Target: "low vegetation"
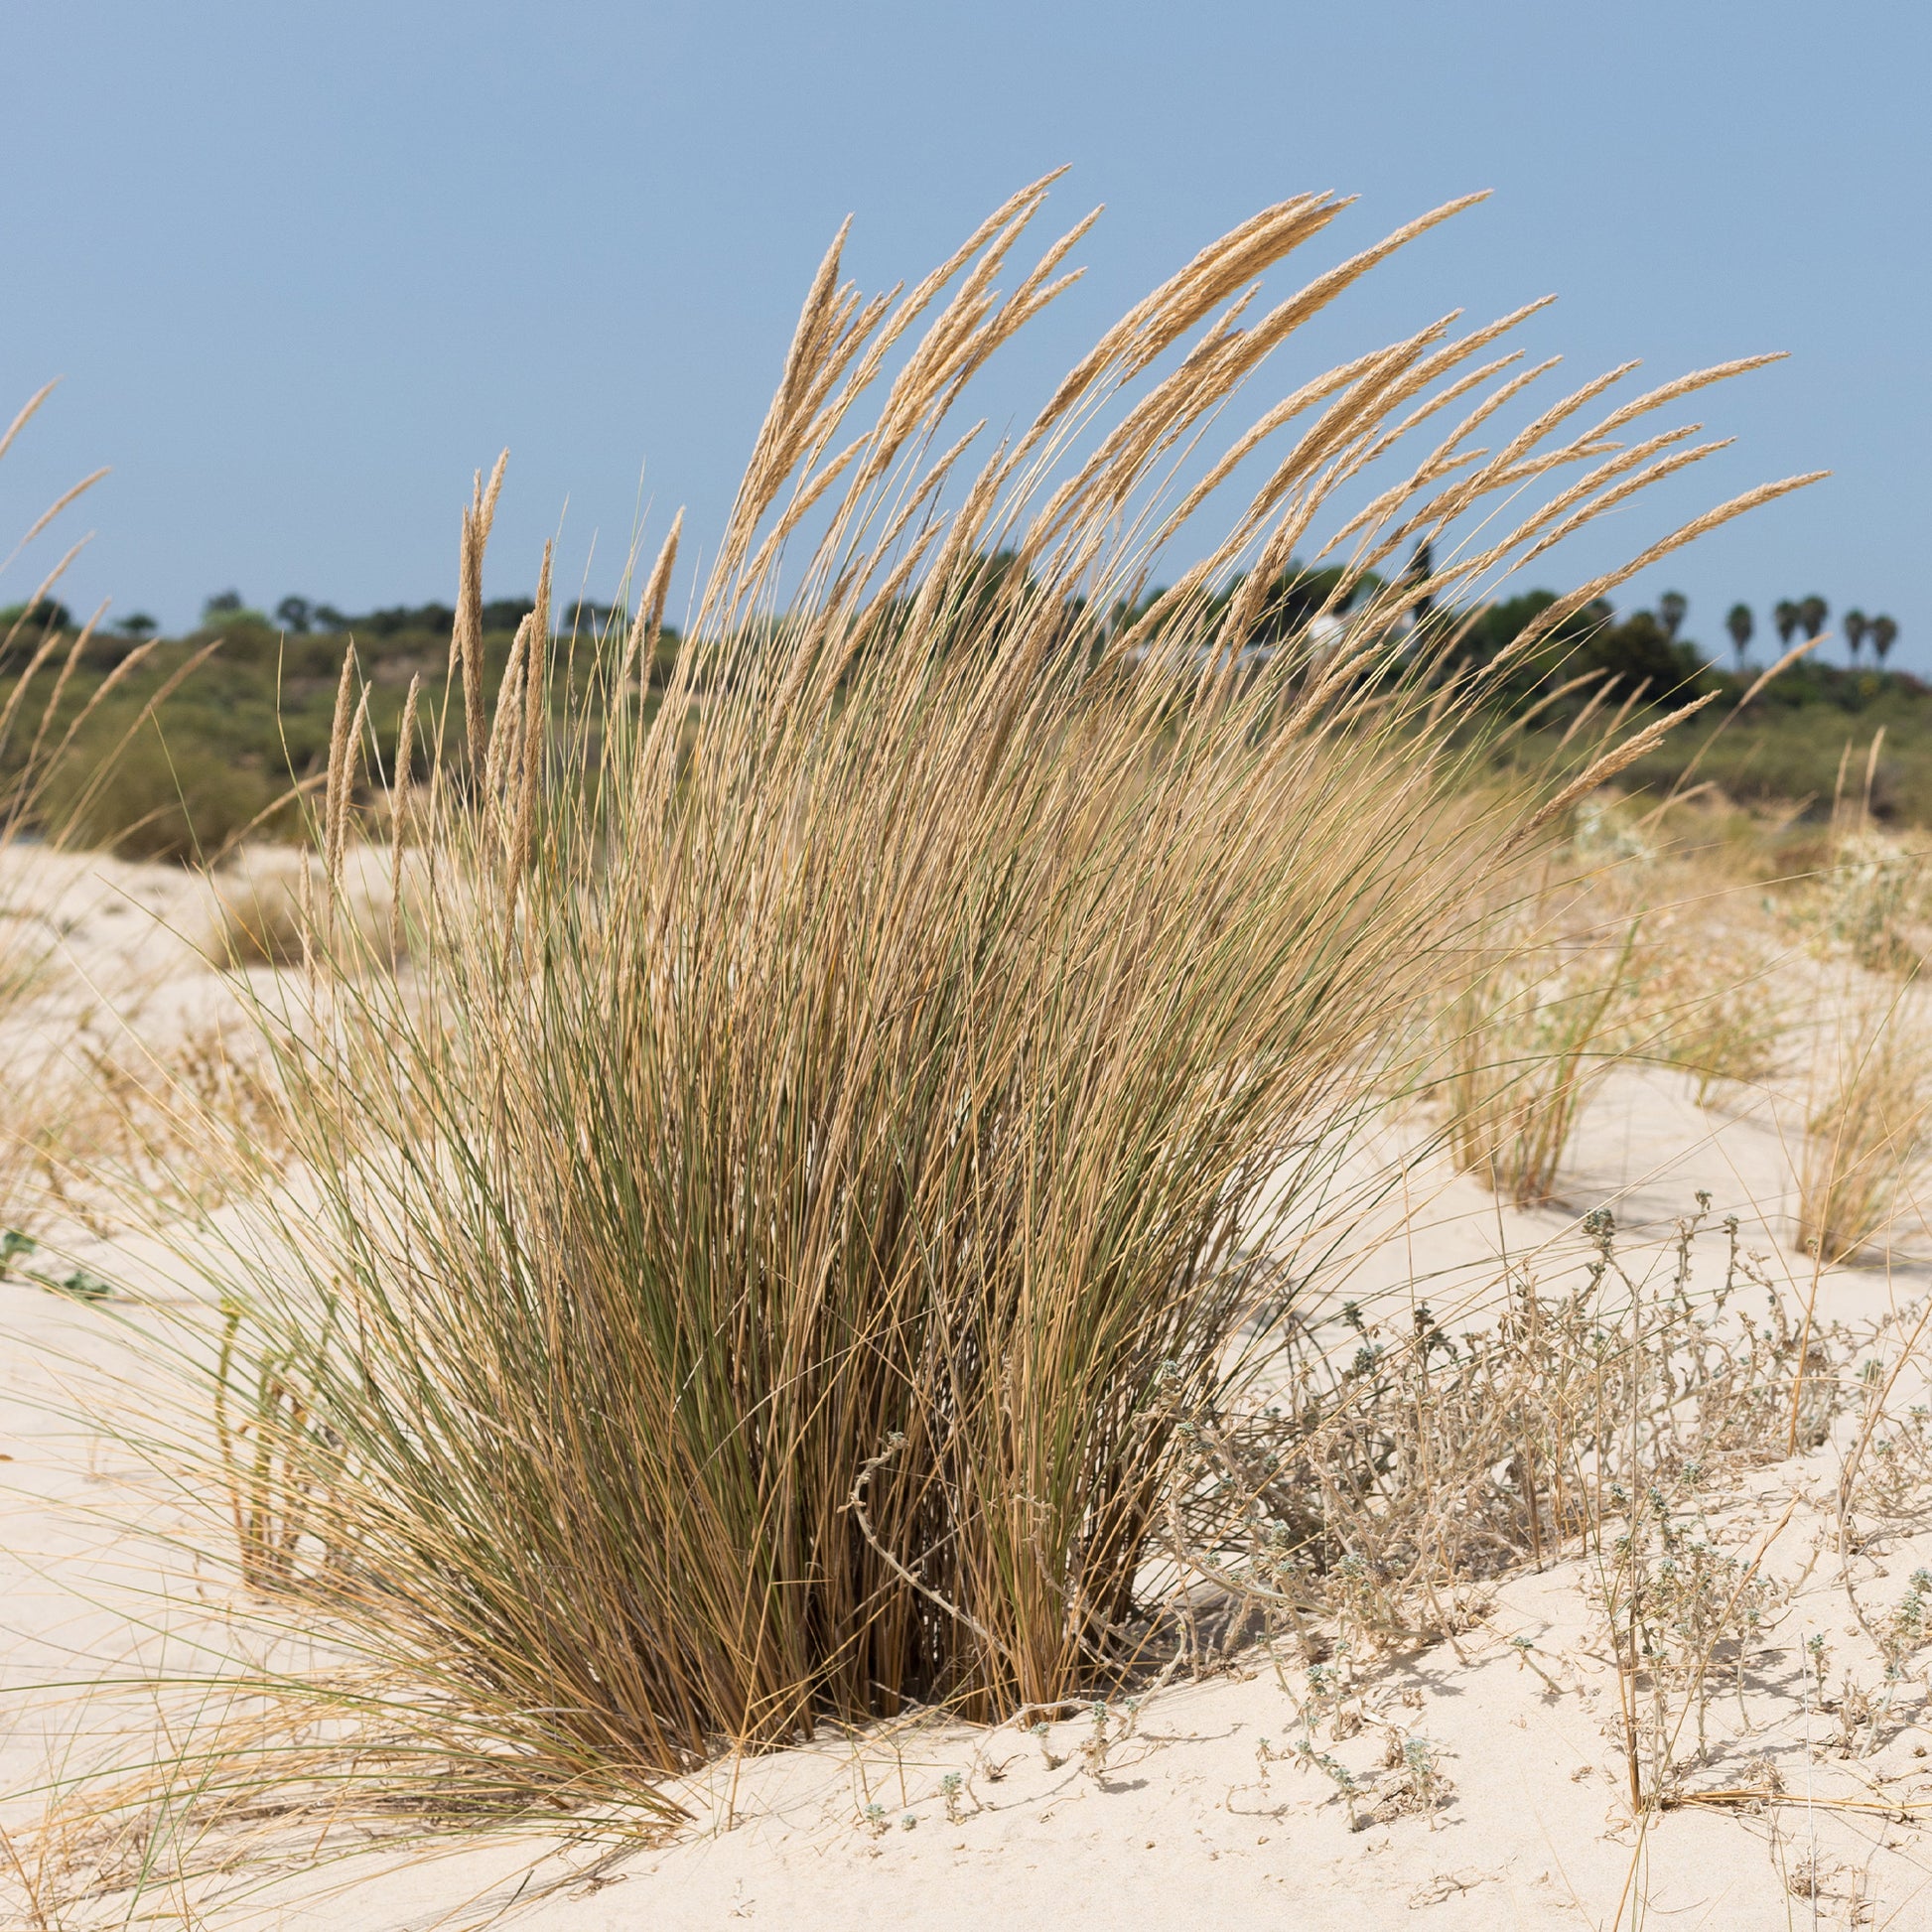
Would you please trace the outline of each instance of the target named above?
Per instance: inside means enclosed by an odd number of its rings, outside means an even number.
[[[1546,909],[1532,899],[1526,919],[1519,913],[1482,939],[1493,960],[1446,1009],[1442,1020],[1444,1071],[1433,1088],[1443,1108],[1448,1149],[1456,1166],[1520,1206],[1553,1198],[1560,1169],[1585,1101],[1626,1044],[1639,928],[1568,940],[1543,938],[1531,929]]]
[[[1800,1244],[1829,1263],[1855,1257],[1890,1230],[1903,1205],[1914,1197],[1913,1183],[1932,1145],[1932,1049],[1918,1016],[1895,995],[1867,994],[1846,1024],[1820,1040],[1821,1082],[1801,1169],[1797,1228]]]
[[[144,654],[74,740],[37,804],[37,820],[86,844],[183,862],[218,857],[244,836],[301,837],[300,813],[289,805],[290,787],[321,782],[342,655],[351,646],[370,688],[371,774],[390,770],[405,690],[420,677],[430,710],[442,705],[454,612],[434,604],[346,618],[326,606],[290,630],[251,611],[211,609],[200,629],[180,639],[88,636],[62,697],[65,716],[86,703],[138,647]],[[1531,727],[1495,745],[1499,763],[1533,766],[1563,751],[1551,718],[1571,719],[1598,685],[1612,708],[1632,698],[1644,717],[1704,694],[1717,694],[1713,713],[1662,740],[1632,764],[1625,782],[1658,799],[1690,785],[1713,785],[1751,809],[1813,823],[1829,817],[1843,764],[1872,761],[1874,821],[1897,829],[1932,825],[1932,692],[1910,673],[1796,663],[1736,710],[1756,679],[1712,667],[1691,643],[1670,637],[1649,611],[1620,617],[1600,598],[1486,684],[1480,707],[1490,720],[1540,707]],[[1264,639],[1324,612],[1340,572],[1294,563],[1281,570],[1254,625]],[[1541,591],[1499,601],[1456,622],[1456,656],[1485,665],[1557,597]],[[488,683],[500,675],[528,600],[502,600],[481,607]],[[64,650],[77,634],[64,606],[28,613],[12,654],[52,635]],[[558,621],[553,652],[619,621],[624,614],[586,604]],[[675,626],[662,627],[647,683],[659,692],[679,642]],[[1359,605],[1389,586],[1374,572],[1349,582],[1337,604]],[[156,722],[120,744],[143,707],[174,679]],[[1153,593],[1109,616],[1112,623],[1137,621]],[[459,746],[467,723],[459,711],[446,726],[446,744]],[[1594,679],[1552,704],[1550,694],[1576,677]],[[177,673],[212,647],[208,660],[185,683]],[[0,656],[0,702],[14,681]],[[32,627],[43,611],[57,621],[51,630]],[[363,802],[379,803],[380,784],[370,780]],[[111,776],[96,777],[111,752]]]

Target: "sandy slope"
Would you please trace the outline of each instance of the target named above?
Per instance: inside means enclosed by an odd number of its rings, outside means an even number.
[[[688,1789],[694,1827],[673,1844],[618,1856],[504,1840],[368,1852],[251,1893],[264,1923],[339,1932],[467,1925],[501,1909],[542,1932],[718,1927],[743,1920],[789,1928],[1191,1927],[1783,1926],[1822,1923],[1932,1926],[1932,1841],[1908,1808],[1932,1802],[1932,1724],[1922,1678],[1899,1683],[1857,1755],[1842,1750],[1837,1689],[1847,1676],[1877,1697],[1883,1673],[1846,1594],[1882,1613],[1932,1552],[1932,1533],[1873,1545],[1845,1565],[1822,1547],[1844,1443],[1836,1440],[1806,1458],[1757,1472],[1716,1514],[1721,1542],[1754,1553],[1795,1591],[1736,1698],[1714,1704],[1711,1757],[1686,1778],[1703,1790],[1781,1781],[1784,1801],[1750,1811],[1673,1810],[1637,1832],[1626,1812],[1614,1674],[1588,1609],[1589,1569],[1573,1561],[1512,1579],[1457,1642],[1363,1669],[1354,1734],[1317,1740],[1353,1772],[1375,1767],[1391,1724],[1434,1744],[1449,1789],[1438,1809],[1352,1828],[1348,1810],[1321,1773],[1272,1759],[1297,1734],[1301,1668],[1252,1652],[1216,1678],[1160,1692],[1096,1765],[1082,1757],[1085,1718],[1035,1735],[924,1723],[715,1769]],[[143,1722],[140,1702],[72,1691],[214,1627],[220,1603],[119,1525],[164,1526],[174,1505],[164,1483],[62,1414],[106,1390],[117,1356],[103,1312],[19,1280],[0,1284],[0,1442],[9,1500],[0,1576],[0,1790],[25,1793],[67,1735]],[[1610,1198],[1627,1227],[1660,1241],[1700,1187],[1746,1222],[1746,1240],[1806,1292],[1811,1265],[1784,1247],[1795,1114],[1760,1101],[1734,1113],[1700,1109],[1676,1075],[1619,1073],[1592,1105],[1566,1180],[1569,1210],[1519,1214],[1454,1175],[1422,1173],[1372,1220],[1355,1253],[1350,1295],[1416,1284],[1445,1320],[1494,1283],[1503,1253],[1574,1266],[1574,1212]],[[177,873],[62,859],[15,883],[58,950],[35,1020],[46,1029],[96,1008],[133,1014],[145,1036],[216,1022],[229,996],[195,951],[208,912],[203,890]],[[1819,1286],[1826,1314],[1865,1317],[1926,1292],[1926,1266],[1901,1258],[1888,1270],[1834,1271]],[[56,1230],[72,1261],[168,1295],[154,1248],[72,1223]],[[1830,1645],[1826,1693],[1806,1678],[1802,1646],[1821,1633]],[[17,1794],[0,1817],[21,1827],[37,1807]],[[1547,1682],[1509,1641],[1528,1636]]]

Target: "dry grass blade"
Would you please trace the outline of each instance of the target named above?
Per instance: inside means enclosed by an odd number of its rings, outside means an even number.
[[[662,626],[664,610],[681,535],[683,514],[681,509],[675,515],[645,585],[627,643],[619,681],[624,682],[634,667],[641,666],[646,676],[655,658]]]
[[[452,639],[452,681],[461,683],[469,756],[474,762],[482,758],[485,732],[485,711],[483,684],[483,566],[509,453],[500,453],[485,486],[480,471],[474,482],[472,502],[464,513],[459,563],[458,605]]]
[[[1665,733],[1715,700],[1717,692],[1688,704],[1672,715],[1651,722],[1620,744],[1591,760],[1586,768],[1524,820],[1516,835],[1519,842],[1529,839],[1545,825],[1553,821],[1584,796],[1606,785],[1657,745]]]
[[[414,762],[417,740],[417,716],[421,690],[420,676],[411,677],[398,730],[395,759],[391,779],[391,839],[389,955],[399,961],[403,951],[404,864],[410,836]]]

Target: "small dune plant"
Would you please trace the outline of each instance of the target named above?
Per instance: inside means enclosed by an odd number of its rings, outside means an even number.
[[[200,653],[169,675],[119,730],[107,730],[126,687],[156,648],[153,640],[135,646],[82,697],[74,682],[107,607],[76,626],[54,595],[80,547],[74,544],[39,581],[29,597],[0,615],[0,1021],[16,1019],[56,976],[58,940],[27,885],[39,853],[85,830],[75,822],[113,781],[113,771],[162,704],[199,665]],[[10,1029],[0,1043],[0,1071],[9,1092],[8,1118],[0,1126],[0,1214],[9,1223],[37,1217],[46,1201],[44,1128],[72,1104],[71,1081],[58,1054],[24,1029]],[[68,489],[37,518],[0,570],[9,569],[106,471],[98,471]],[[3,458],[49,400],[56,385],[50,382],[33,395],[0,435]],[[96,751],[84,780],[70,782],[76,750],[85,745]]]
[[[1925,964],[1928,922],[1927,852],[1917,843],[1879,825],[1872,808],[1873,785],[1886,733],[1881,726],[1866,748],[1862,780],[1848,741],[1840,759],[1829,832],[1790,896],[1788,917],[1817,953],[1847,958],[1866,972],[1912,978]]]
[[[1584,1108],[1626,1042],[1630,1001],[1636,984],[1634,921],[1619,933],[1569,942],[1539,938],[1531,927],[1541,909],[1534,906],[1507,914],[1483,941],[1489,961],[1447,1006],[1439,1026],[1445,1070],[1433,1087],[1444,1117],[1446,1147],[1454,1165],[1517,1205],[1533,1205],[1555,1197],[1561,1166]]]
[[[390,870],[369,847],[344,854],[345,877],[338,888],[327,885],[322,867],[314,858],[260,859],[213,874],[214,926],[204,950],[214,964],[231,969],[350,964],[392,967],[400,963],[406,919],[395,896],[416,890],[417,881],[405,871],[386,879],[372,876]],[[357,936],[352,944],[330,943],[319,922],[353,923]]]
[[[1796,1232],[1801,1246],[1829,1263],[1853,1259],[1882,1240],[1910,1199],[1932,1139],[1932,1047],[1904,997],[1868,998],[1825,1048],[1826,1072],[1799,1159]]]
[[[317,897],[315,868],[306,866],[298,870],[243,877],[230,884],[217,880],[215,927],[207,951],[216,964],[232,968],[300,965],[312,950],[313,905]]]
[[[1780,1072],[1793,1021],[1791,1000],[1772,979],[1767,965],[1739,951],[1713,950],[1698,952],[1690,962],[1700,981],[1674,996],[1659,1024],[1658,1057],[1693,1076],[1698,1104],[1709,1106],[1727,1088],[1759,1087]]]
[[[1633,1588],[1630,1551],[1649,1562],[1680,1533],[1675,1518],[1645,1518],[1643,1498],[1668,1495],[1672,1511],[1700,1511],[1703,1484],[1821,1442],[1847,1398],[1853,1337],[1837,1324],[1813,1323],[1742,1246],[1734,1217],[1712,1229],[1705,1195],[1662,1252],[1633,1261],[1608,1209],[1593,1210],[1583,1222],[1584,1265],[1564,1255],[1566,1285],[1546,1285],[1527,1267],[1512,1269],[1479,1317],[1452,1327],[1427,1306],[1345,1304],[1309,1312],[1296,1327],[1286,1374],[1220,1411],[1187,1413],[1178,1425],[1196,1477],[1176,1504],[1161,1549],[1165,1577],[1216,1584],[1316,1659],[1307,1683],[1321,1710],[1337,1709],[1354,1661],[1455,1633],[1476,1617],[1494,1581],[1522,1562],[1541,1564],[1579,1547],[1615,1559],[1619,1589]],[[1716,1231],[1727,1237],[1723,1274],[1699,1279],[1698,1238]]]
[[[1868,973],[1911,979],[1923,968],[1928,929],[1927,855],[1907,840],[1841,806],[1828,833],[1815,842],[1817,850],[1800,853],[1805,868],[1785,884],[1782,896],[1786,918],[1795,935],[1817,957],[1846,959]]]
[[[391,805],[428,884],[402,914],[408,973],[316,973],[313,1012],[263,1000],[305,1182],[263,1202],[211,1287],[222,1308],[220,1455],[248,1583],[361,1660],[356,1692],[328,1704],[343,1761],[445,1807],[671,1806],[658,1782],[727,1744],[762,1748],[926,1703],[978,1718],[1103,1695],[1147,1661],[1146,1571],[1192,1461],[1180,1421],[1220,1404],[1270,1338],[1250,1254],[1311,1201],[1388,1090],[1390,1063],[1478,951],[1473,923],[1573,804],[1658,739],[1661,718],[1540,792],[1484,792],[1484,677],[1458,659],[1447,611],[1702,449],[1652,415],[1739,363],[1614,402],[1595,378],[1506,428],[1526,381],[1504,340],[1529,311],[1459,334],[1448,319],[1246,405],[1274,351],[1444,208],[1262,307],[1257,279],[1327,229],[1342,204],[1307,195],[1266,209],[1205,248],[1101,335],[1036,412],[987,448],[961,410],[981,369],[1059,291],[1086,220],[1021,264],[1046,187],[1022,192],[913,288],[869,299],[826,257],[662,689],[652,683],[677,527],[620,621],[562,669],[543,588],[493,692],[482,673],[481,569],[503,471],[477,484],[464,522],[450,704],[465,750],[426,704],[396,765],[431,775]],[[364,714],[346,676],[322,833],[324,890],[337,890]],[[1538,1051],[1582,1076],[1608,984],[1598,973]],[[1272,622],[1278,588],[1303,556],[1337,567],[1302,628]],[[1524,650],[1623,575],[1583,584],[1532,625]],[[1770,485],[1692,522],[1632,567],[1789,485]],[[352,966],[361,928],[323,915],[319,949]],[[1498,1180],[1535,1193],[1547,1160]]]
[[[1815,918],[1824,937],[1867,971],[1912,977],[1923,968],[1927,902],[1927,856],[1897,839],[1886,836],[1864,821],[1845,829],[1837,840],[1831,867],[1819,886]]]
[[[1796,998],[1784,974],[1785,956],[1768,935],[1725,905],[1723,893],[1709,900],[1665,908],[1648,916],[1637,957],[1627,1029],[1627,1050],[1632,1060],[1676,1067],[1693,1079],[1698,1103],[1707,1107],[1741,1089],[1760,1087],[1784,1070],[1798,1017]]]

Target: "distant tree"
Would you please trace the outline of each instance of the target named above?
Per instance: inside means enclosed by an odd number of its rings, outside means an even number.
[[[310,617],[313,627],[330,632],[340,632],[347,626],[348,619],[334,606],[326,604],[318,604],[311,608]]]
[[[1658,617],[1641,609],[1621,621],[1604,621],[1580,647],[1573,661],[1577,670],[1597,669],[1606,674],[1606,684],[1622,697],[1641,687],[1649,703],[1695,694],[1704,663],[1694,646],[1671,636]]]
[[[1271,587],[1246,641],[1255,644],[1281,644],[1298,637],[1313,618],[1328,607],[1342,612],[1353,598],[1340,595],[1345,573],[1339,566],[1311,570],[1293,561]],[[999,552],[991,562],[1003,575],[1012,565],[1012,553]]]
[[[1823,631],[1829,613],[1827,601],[1813,593],[1798,604],[1798,618],[1808,639],[1816,639]]]
[[[532,601],[526,598],[491,600],[483,605],[481,613],[483,632],[513,632],[523,617],[530,614],[534,608]]]
[[[237,590],[230,589],[208,597],[205,602],[203,616],[205,623],[216,623],[222,619],[242,612],[245,608],[244,601]]]
[[[12,670],[30,659],[45,646],[52,632],[73,629],[71,615],[66,606],[50,599],[40,599],[31,604],[14,604],[0,608],[0,670]]]
[[[1869,620],[1866,633],[1869,637],[1874,653],[1881,668],[1897,636],[1898,628],[1895,621],[1886,615],[1880,615]]]
[[[291,634],[305,635],[310,632],[315,612],[308,600],[298,596],[290,596],[284,598],[275,608],[274,616],[278,623]]]
[[[131,638],[139,640],[155,633],[159,627],[157,620],[145,612],[134,612],[117,621],[115,627],[119,632]]]
[[[1798,606],[1790,600],[1781,600],[1774,606],[1773,619],[1781,643],[1788,647],[1800,626],[1800,615]]]
[[[1861,611],[1854,609],[1845,614],[1841,625],[1852,661],[1856,665],[1863,642],[1868,632],[1868,621]]]
[[[1741,673],[1746,651],[1754,632],[1754,620],[1750,607],[1740,602],[1733,605],[1726,616],[1725,621]]]
[[[565,609],[562,625],[567,633],[574,632],[594,633],[604,630],[616,619],[621,621],[627,614],[621,612],[620,607],[587,599],[578,600]]]
[[[1688,610],[1688,600],[1680,593],[1673,591],[1662,594],[1658,602],[1658,615],[1667,637],[1675,642]]]
[[[30,604],[18,604],[0,608],[0,632],[12,631],[15,627],[64,630],[74,628],[71,614],[66,605],[52,599],[42,598]]]
[[[1512,643],[1528,625],[1558,601],[1554,591],[1531,590],[1488,606],[1460,627],[1463,653],[1477,664],[1487,663]],[[1558,627],[1551,647],[1535,653],[1549,661],[1536,670],[1556,670],[1564,661],[1563,653],[1612,620],[1612,610],[1606,601],[1598,600]]]
[[[1548,697],[1560,682],[1590,672],[1621,698],[1642,690],[1645,702],[1655,703],[1696,692],[1705,666],[1693,645],[1668,636],[1658,616],[1643,610],[1620,621],[1609,602],[1598,598],[1543,635],[1528,650],[1515,649],[1490,686],[1491,700],[1509,712]],[[1490,663],[1513,645],[1529,623],[1540,618],[1558,600],[1553,592],[1538,589],[1495,604],[1477,613],[1461,629],[1459,649],[1474,664]]]
[[[401,606],[378,609],[345,621],[360,634],[386,639],[413,632],[448,634],[454,623],[455,611],[443,604],[429,604],[419,607]]]

